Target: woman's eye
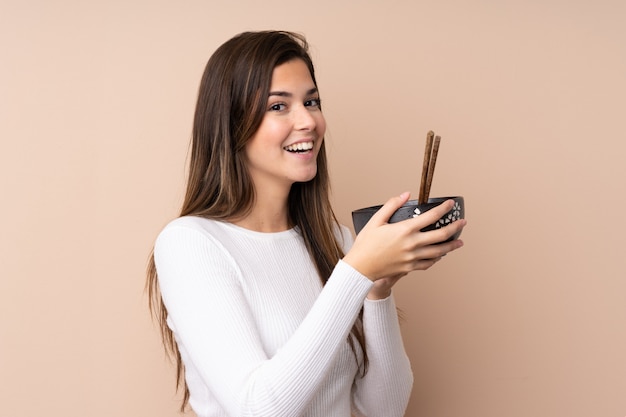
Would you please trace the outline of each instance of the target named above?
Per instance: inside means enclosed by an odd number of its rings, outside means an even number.
[[[305,103],[304,103],[306,107],[320,107],[321,105],[321,99],[319,98],[313,98],[315,99],[310,99],[305,101]]]
[[[278,103],[271,105],[269,108],[270,111],[280,111],[285,110],[286,106],[284,103]]]

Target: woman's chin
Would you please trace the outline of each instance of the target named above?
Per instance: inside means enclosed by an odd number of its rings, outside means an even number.
[[[314,179],[317,173],[317,169],[314,169],[307,172],[303,172],[295,176],[294,177],[294,182],[296,182],[303,183],[308,182]]]

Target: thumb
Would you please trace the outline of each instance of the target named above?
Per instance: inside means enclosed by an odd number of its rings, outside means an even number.
[[[410,196],[410,192],[405,192],[400,195],[390,198],[372,217],[368,223],[380,225],[387,223],[389,219],[397,209],[407,202]]]

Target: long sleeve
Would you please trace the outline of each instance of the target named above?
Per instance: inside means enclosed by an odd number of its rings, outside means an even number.
[[[408,404],[413,382],[413,377],[409,360],[405,352],[399,326],[396,308],[393,295],[383,300],[365,300],[363,322],[366,341],[366,347],[369,359],[369,369],[364,379],[357,378],[354,400],[357,411],[367,417],[402,417]]]
[[[369,369],[364,378],[356,378],[353,395],[354,413],[359,416],[376,417],[400,417],[404,415],[411,393],[413,382],[413,376],[410,363],[405,351],[398,320],[398,315],[393,295],[383,300],[364,300],[363,311],[363,326],[365,335],[366,347],[369,360]],[[342,228],[342,237],[345,253],[350,249],[353,243],[353,238],[347,229]]]
[[[246,251],[239,242],[227,249],[210,234],[188,226],[184,223],[166,228],[160,235],[155,246],[155,257],[162,296],[168,311],[168,323],[174,333],[184,361],[191,393],[191,404],[198,415],[263,416],[298,416],[311,401],[332,368],[367,294],[371,287],[371,282],[345,263],[340,262],[304,317],[287,340],[273,355],[269,355],[263,336],[265,323],[280,325],[280,317],[266,317],[274,313],[269,306],[260,313],[251,307],[252,287],[261,285],[255,281],[246,281],[243,269],[252,267],[232,255],[237,248]],[[258,282],[270,271],[273,260],[259,252]],[[299,263],[296,246],[288,249]],[[264,290],[273,297],[278,290],[269,287]],[[247,250],[264,249],[262,245],[251,245]],[[285,260],[286,269],[295,261]],[[201,399],[210,394],[211,401]]]

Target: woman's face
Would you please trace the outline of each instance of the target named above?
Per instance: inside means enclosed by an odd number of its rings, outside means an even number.
[[[294,59],[274,68],[264,117],[257,131],[245,146],[249,172],[254,183],[257,193],[273,190],[280,192],[288,191],[294,182],[305,182],[314,178],[317,172],[317,157],[322,143],[326,125],[321,111],[319,95],[306,64],[300,59]]]

